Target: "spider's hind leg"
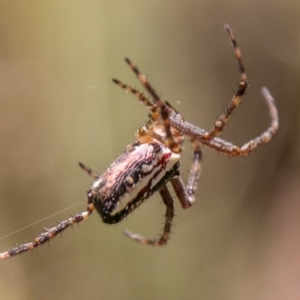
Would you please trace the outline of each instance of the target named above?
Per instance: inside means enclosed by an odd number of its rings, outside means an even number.
[[[174,206],[172,197],[167,187],[168,186],[163,186],[159,192],[161,196],[166,207],[165,220],[163,231],[159,239],[148,239],[141,236],[137,234],[131,232],[127,230],[124,230],[124,234],[131,239],[132,239],[140,243],[150,245],[157,246],[161,246],[166,244],[171,232],[172,221],[174,216]]]
[[[94,205],[89,203],[86,210],[71,217],[66,220],[60,222],[55,226],[51,228],[45,228],[45,231],[37,236],[33,241],[20,245],[9,250],[4,252],[0,253],[0,261],[23,253],[33,249],[42,245],[48,242],[56,236],[74,224],[77,223],[77,224],[85,220],[93,213],[94,209]]]
[[[78,163],[80,167],[92,177],[95,179],[97,179],[101,176],[98,174],[90,168],[83,164],[83,163],[80,162]]]
[[[189,208],[195,201],[195,195],[197,188],[198,181],[201,175],[202,167],[202,144],[197,141],[192,139],[191,142],[194,155],[192,164],[190,170],[188,182],[187,186],[185,186],[180,176],[175,176],[171,179],[171,183],[178,199],[183,209]]]

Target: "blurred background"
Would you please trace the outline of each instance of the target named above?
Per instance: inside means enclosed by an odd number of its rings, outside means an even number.
[[[148,77],[162,97],[172,103],[187,120],[208,130],[231,98],[238,81],[238,70],[232,47],[223,26],[226,21],[231,25],[241,47],[250,85],[243,102],[230,119],[222,137],[239,145],[260,134],[269,124],[268,110],[259,89],[266,85],[276,100],[280,115],[280,131],[272,143],[259,149],[247,158],[230,158],[206,147],[204,152],[203,171],[197,193],[197,201],[193,207],[184,211],[175,198],[176,214],[171,239],[166,247],[156,248],[143,246],[126,239],[122,234],[124,227],[148,237],[156,237],[162,230],[164,206],[158,196],[153,197],[117,226],[105,226],[95,212],[88,221],[65,232],[50,243],[33,251],[0,263],[0,299],[168,299],[300,299],[300,253],[300,155],[299,146],[300,84],[300,1],[240,1],[236,0],[220,1],[78,1],[21,1],[0,1],[0,250],[4,251],[18,244],[31,240],[46,227],[51,226],[86,208],[85,193],[92,181],[78,166],[79,160],[101,173],[134,138],[133,133],[147,120],[147,110],[133,97],[110,82],[113,76],[140,89],[140,85],[122,58],[129,56]],[[192,153],[187,141],[181,167],[183,179],[187,178]]]

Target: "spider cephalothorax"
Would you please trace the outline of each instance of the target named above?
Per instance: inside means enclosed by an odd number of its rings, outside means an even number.
[[[170,103],[161,99],[146,78],[128,58],[125,59],[128,64],[149,94],[151,99],[135,89],[115,79],[112,80],[122,88],[135,95],[150,111],[149,121],[137,131],[135,136],[136,141],[127,146],[126,150],[112,163],[104,173],[100,175],[80,163],[80,167],[93,177],[94,181],[87,193],[87,209],[49,229],[39,235],[31,242],[18,246],[0,254],[0,260],[8,258],[42,245],[72,225],[87,219],[92,212],[96,209],[105,223],[112,224],[120,221],[155,193],[159,192],[166,207],[165,222],[162,234],[158,239],[147,239],[126,230],[125,234],[130,238],[145,244],[156,245],[164,245],[168,240],[174,215],[173,201],[166,183],[171,184],[182,207],[187,208],[191,206],[195,200],[195,194],[201,171],[202,147],[204,145],[233,156],[246,156],[260,145],[268,143],[277,132],[279,124],[277,111],[274,100],[267,89],[263,87],[262,92],[268,106],[271,118],[271,124],[262,134],[246,143],[240,147],[217,137],[224,127],[229,116],[238,105],[248,86],[247,78],[243,64],[240,50],[230,27],[227,23],[225,26],[234,49],[240,72],[239,85],[228,106],[220,116],[210,131],[206,131],[184,120],[180,114],[174,109]],[[179,167],[181,151],[185,136],[190,137],[193,153],[193,160],[187,185],[181,180]]]

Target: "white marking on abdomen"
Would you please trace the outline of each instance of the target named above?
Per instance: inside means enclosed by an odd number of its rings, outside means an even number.
[[[180,155],[178,154],[172,153],[170,157],[169,156],[169,160],[166,164],[165,169],[162,169],[162,165],[160,164],[155,167],[152,171],[152,172],[145,176],[139,181],[135,184],[133,188],[127,192],[122,196],[119,199],[116,208],[109,214],[112,216],[121,211],[134,199],[135,199],[138,194],[144,187],[148,185],[149,181],[152,179],[151,185],[150,188],[151,189],[161,180],[166,173],[166,172],[170,171],[173,167],[180,159]],[[170,150],[166,148],[163,148],[163,155],[171,153],[170,152]],[[153,178],[154,174],[155,174],[158,172],[155,178]]]

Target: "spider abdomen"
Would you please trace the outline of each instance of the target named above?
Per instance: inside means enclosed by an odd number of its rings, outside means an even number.
[[[87,194],[88,201],[93,204],[105,223],[116,223],[120,221],[154,193],[158,191],[164,185],[178,172],[180,156],[158,142],[153,142],[146,144],[138,144],[121,154],[111,166],[103,173],[101,177],[94,182]]]

